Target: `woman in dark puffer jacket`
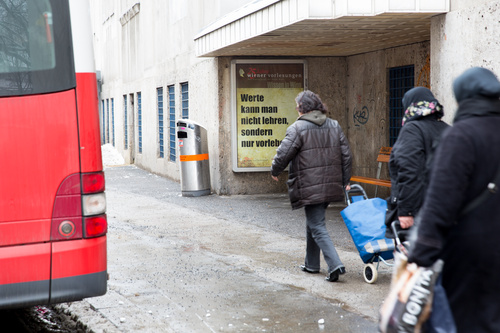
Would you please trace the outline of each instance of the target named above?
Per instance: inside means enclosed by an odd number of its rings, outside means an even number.
[[[442,106],[427,87],[415,87],[406,92],[402,100],[405,111],[402,128],[392,150],[389,163],[391,182],[391,196],[389,204],[391,208],[397,207],[398,218],[402,229],[409,229],[414,223],[414,218],[422,205],[428,182],[429,157],[433,152],[444,130],[450,126],[440,120],[444,114]],[[393,237],[391,226],[387,225],[386,237]],[[404,241],[403,233],[398,232],[399,237]]]
[[[493,73],[487,69],[475,67],[466,71],[454,81],[453,87],[458,106],[453,127],[446,131],[435,154],[429,185],[425,200],[416,224],[418,228],[416,239],[410,246],[409,261],[424,267],[430,266],[439,258],[445,260],[442,275],[442,281],[448,297],[458,332],[470,333],[500,332],[500,249],[499,245],[500,225],[500,191],[490,193],[482,203],[470,212],[462,214],[463,208],[484,192],[489,183],[493,181],[500,167],[500,83]]]
[[[291,205],[294,210],[305,206],[307,238],[305,263],[301,268],[304,272],[313,273],[319,273],[320,267],[320,252],[321,250],[328,266],[328,275],[326,280],[333,282],[338,280],[340,274],[345,273],[345,268],[340,259],[326,228],[325,221],[325,211],[330,202],[344,200],[344,187],[349,185],[352,158],[347,140],[338,122],[326,117],[326,109],[318,95],[310,91],[303,91],[296,98],[299,118],[288,128],[284,139],[278,148],[272,163],[271,172],[272,178],[278,181],[277,177],[289,164],[289,179],[287,183]]]

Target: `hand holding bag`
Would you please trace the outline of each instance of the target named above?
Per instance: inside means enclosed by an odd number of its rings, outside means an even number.
[[[379,324],[379,330],[383,333],[416,332],[421,332],[424,324],[430,315],[433,302],[434,291],[434,287],[443,266],[443,260],[436,261],[432,267],[419,267],[413,263],[408,264],[405,255],[399,252],[395,252],[395,262],[393,279],[391,283],[391,289],[381,308]]]

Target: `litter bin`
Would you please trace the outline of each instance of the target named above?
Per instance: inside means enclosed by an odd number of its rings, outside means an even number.
[[[208,147],[207,138],[207,133],[205,128],[193,121],[186,119],[182,119],[177,122],[177,135],[180,154],[181,180],[181,184],[182,196],[189,197],[195,197],[211,194]]]

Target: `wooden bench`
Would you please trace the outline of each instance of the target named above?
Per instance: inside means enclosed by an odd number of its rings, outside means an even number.
[[[392,147],[381,147],[379,154],[377,158],[378,165],[376,178],[373,178],[361,176],[352,176],[350,181],[354,182],[370,184],[377,186],[391,187],[391,181],[389,180],[380,179],[380,176],[383,163],[388,163],[390,158]],[[376,189],[375,195],[376,197],[378,187]]]

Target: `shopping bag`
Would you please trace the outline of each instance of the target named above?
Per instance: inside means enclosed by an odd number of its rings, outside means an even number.
[[[394,265],[394,273],[390,291],[383,304],[380,311],[379,326],[380,332],[385,333],[418,333],[422,331],[422,327],[429,317],[431,311],[436,281],[441,272],[443,265],[443,260],[436,261],[432,267],[420,267],[413,263],[408,264],[405,255],[397,251],[394,256],[398,266]]]
[[[382,258],[386,260],[392,259],[393,240],[385,238],[386,227],[384,223],[387,206],[387,202],[380,198],[374,198],[354,202],[341,211],[341,215],[345,223],[363,262],[367,263],[372,259],[375,253],[381,253]]]

